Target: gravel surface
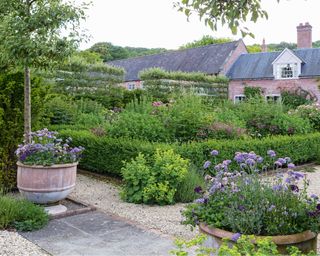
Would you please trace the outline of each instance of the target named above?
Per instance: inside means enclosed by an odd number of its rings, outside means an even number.
[[[167,206],[156,206],[142,205],[124,202],[120,199],[119,192],[119,186],[108,182],[102,181],[94,177],[89,177],[78,173],[76,187],[74,191],[71,195],[74,198],[91,204],[97,207],[104,212],[113,214],[124,218],[139,224],[155,232],[171,236],[189,238],[193,237],[196,231],[191,232],[190,228],[180,224],[182,217],[180,211],[184,208],[185,204],[178,204]]]
[[[0,231],[0,255],[3,256],[47,256],[50,255],[36,245],[25,239],[17,233],[16,232]]]

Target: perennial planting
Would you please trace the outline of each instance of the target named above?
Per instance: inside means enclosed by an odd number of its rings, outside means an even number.
[[[262,235],[266,236],[294,234],[309,230],[318,233],[320,225],[320,206],[317,195],[308,196],[307,192],[308,182],[303,174],[294,170],[295,166],[289,157],[280,158],[276,158],[276,153],[272,150],[268,150],[268,158],[273,159],[273,167],[269,164],[264,164],[264,159],[253,152],[248,153],[244,152],[237,152],[232,160],[226,160],[221,163],[215,163],[215,157],[219,154],[215,150],[211,152],[213,160],[205,162],[203,166],[207,173],[206,177],[207,187],[205,188],[198,187],[195,189],[201,196],[183,212],[185,218],[184,224],[190,224],[194,226],[201,223],[235,233],[235,240],[239,238],[241,234],[252,235]],[[285,167],[289,169],[288,173],[277,172],[275,178],[271,178],[263,175],[266,170],[272,168],[278,171],[281,167]]]

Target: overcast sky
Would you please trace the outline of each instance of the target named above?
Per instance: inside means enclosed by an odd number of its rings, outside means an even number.
[[[115,45],[152,48],[160,47],[170,49],[176,49],[180,46],[188,42],[199,39],[204,35],[211,35],[215,37],[229,37],[235,39],[240,39],[240,35],[233,36],[226,28],[219,28],[218,32],[213,32],[207,27],[195,16],[188,22],[184,15],[173,8],[173,2],[178,0],[92,0],[93,4],[87,12],[89,17],[83,24],[83,26],[91,37],[90,42],[81,44],[81,48],[85,49],[97,42],[110,42]],[[246,44],[261,43],[264,37],[267,43],[278,43],[282,41],[292,42],[296,42],[296,26],[301,22],[309,22],[313,27],[313,41],[320,40],[320,0],[281,0],[279,4],[274,0],[262,0],[262,5],[269,15],[269,20],[260,20],[257,24],[252,23],[246,24],[255,35],[255,40],[247,36],[244,40]]]

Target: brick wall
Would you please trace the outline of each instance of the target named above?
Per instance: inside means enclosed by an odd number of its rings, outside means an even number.
[[[301,78],[301,79],[274,80],[236,80],[230,81],[229,86],[229,99],[233,100],[235,95],[240,95],[244,93],[244,87],[247,86],[254,87],[258,87],[262,88],[263,94],[266,95],[276,94],[280,94],[282,90],[294,90],[300,87],[301,88],[309,92],[314,96],[320,101],[320,92],[318,86],[319,82],[315,79],[305,79]]]

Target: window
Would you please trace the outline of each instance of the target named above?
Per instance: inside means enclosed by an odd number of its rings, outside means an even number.
[[[236,103],[243,102],[245,99],[245,95],[235,95],[234,98],[234,103]]]
[[[293,63],[289,64],[278,64],[277,67],[277,78],[280,79],[288,79],[297,78],[298,76],[298,64],[296,63]]]
[[[287,66],[281,68],[281,78],[292,78],[293,76],[293,68],[289,65],[291,64],[287,64]]]
[[[270,101],[271,102],[278,102],[282,99],[281,98],[280,94],[274,94],[270,95],[266,95],[265,97],[268,102]]]
[[[128,90],[134,90],[135,88],[135,84],[128,84]]]

